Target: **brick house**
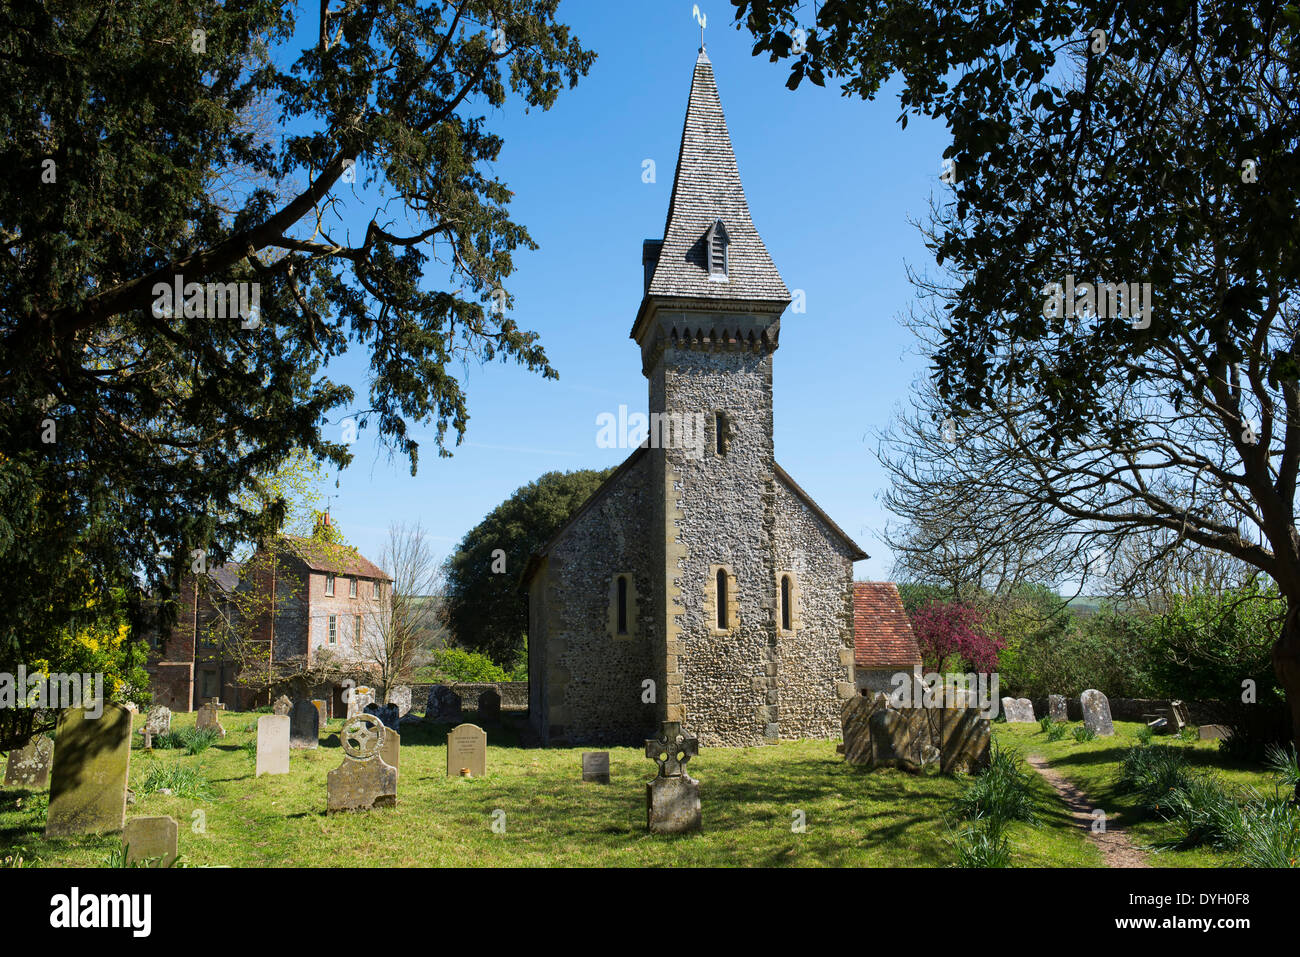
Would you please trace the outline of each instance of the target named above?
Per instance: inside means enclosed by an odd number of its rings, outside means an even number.
[[[229,565],[209,570],[207,587],[199,587],[191,574],[181,582],[178,622],[164,638],[152,640],[149,667],[155,702],[177,711],[191,711],[208,698],[219,697],[237,711],[265,705],[272,695],[239,685],[239,664],[228,645],[237,632],[270,649],[268,667],[287,674],[336,666],[336,678],[308,686],[304,680],[288,680],[284,689],[293,695],[321,698],[331,703],[331,714],[344,710],[342,679],[352,677],[360,684],[367,683],[375,665],[367,661],[366,649],[381,633],[393,579],[350,546],[333,545],[314,538],[287,536],[279,538],[272,557],[262,549],[242,565]],[[240,621],[240,607],[248,608],[250,594],[259,610],[252,624]]]
[[[895,583],[855,581],[853,587],[855,685],[860,692],[891,691],[896,687],[890,679],[899,672],[911,673],[914,667],[922,666],[922,656]]]

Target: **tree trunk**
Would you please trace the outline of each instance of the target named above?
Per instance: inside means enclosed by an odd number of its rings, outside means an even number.
[[[1292,597],[1288,601],[1288,609],[1282,630],[1272,649],[1272,659],[1275,672],[1284,690],[1291,717],[1292,737],[1295,746],[1300,752],[1300,601]],[[1295,800],[1300,804],[1300,783],[1296,783]]]

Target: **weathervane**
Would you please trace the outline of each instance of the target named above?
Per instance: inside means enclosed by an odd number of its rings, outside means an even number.
[[[693,15],[700,27],[701,40],[700,49],[702,52],[705,48],[704,37],[704,31],[707,24],[707,16],[701,13],[697,3],[693,7]]]

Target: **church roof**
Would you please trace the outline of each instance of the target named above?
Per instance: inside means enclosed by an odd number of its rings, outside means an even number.
[[[855,664],[857,668],[870,670],[909,667],[923,664],[916,638],[896,587],[892,582],[853,582]]]
[[[789,303],[790,295],[751,219],[709,58],[701,48],[695,68],[661,250],[646,296]],[[727,239],[727,282],[710,277],[706,235],[717,221],[722,221]]]

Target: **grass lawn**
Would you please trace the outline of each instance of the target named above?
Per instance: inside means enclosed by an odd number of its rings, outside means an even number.
[[[254,778],[256,713],[225,713],[226,740],[195,756],[177,750],[132,751],[130,783],[138,798],[127,816],[171,814],[180,824],[182,862],[193,865],[272,866],[955,866],[944,818],[962,786],[961,779],[889,770],[871,772],[846,766],[830,741],[796,742],[751,749],[706,748],[688,767],[701,784],[704,832],[670,838],[646,833],[644,784],[656,770],[640,749],[611,749],[611,786],[581,783],[581,748],[540,750],[519,747],[511,715],[500,728],[489,728],[488,774],[480,780],[448,779],[445,774],[446,724],[408,728],[403,736],[397,808],[326,815],[326,773],[342,762],[337,720],[328,724],[317,751],[292,751],[290,775]],[[103,866],[120,836],[47,841],[42,837],[48,793],[0,789],[0,850],[39,866]],[[1109,790],[1116,765],[1136,726],[1124,726],[1112,741],[1047,743],[1036,726],[997,725],[995,734],[1002,742],[1042,754],[1109,809],[1125,814],[1126,804]],[[1037,824],[1009,824],[1013,864],[1023,866],[1099,866],[1102,858],[1039,775],[1032,776],[1043,809]],[[148,776],[173,764],[193,769],[205,780],[210,793],[202,799],[143,792]],[[1168,854],[1167,864],[1193,866],[1226,862],[1211,853]],[[1160,837],[1160,824],[1138,823],[1133,834],[1141,844]],[[1240,781],[1265,784],[1265,774],[1234,771]],[[493,833],[493,811],[505,811],[505,833]],[[804,812],[806,832],[792,832],[796,810]],[[192,726],[194,714],[177,714],[173,727]],[[1217,757],[1209,743],[1196,749],[1209,760]]]
[[[1000,744],[1018,749],[1024,754],[1040,754],[1057,771],[1088,794],[1094,805],[1105,812],[1108,819],[1123,826],[1134,844],[1151,852],[1150,862],[1153,866],[1184,867],[1242,866],[1236,855],[1203,848],[1184,850],[1158,849],[1160,845],[1176,838],[1175,829],[1156,814],[1142,810],[1135,795],[1120,793],[1116,787],[1119,763],[1127,749],[1137,744],[1139,723],[1116,721],[1114,737],[1076,743],[1069,734],[1061,740],[1050,743],[1037,724],[995,724],[996,736]],[[1272,795],[1276,778],[1257,766],[1232,759],[1219,751],[1217,740],[1185,742],[1174,736],[1157,736],[1152,743],[1185,749],[1192,767],[1213,770],[1225,784],[1253,789]]]

